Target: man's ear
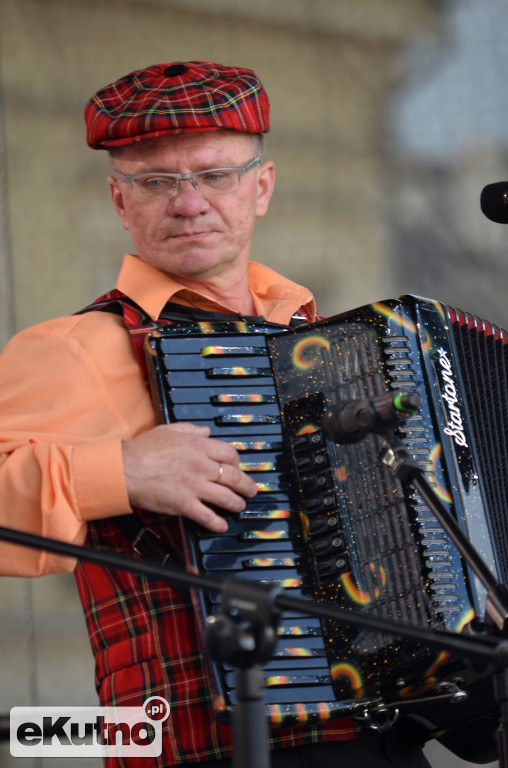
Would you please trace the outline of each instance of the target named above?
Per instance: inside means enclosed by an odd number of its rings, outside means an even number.
[[[120,182],[114,176],[109,176],[107,181],[109,186],[112,201],[121,221],[122,226],[125,230],[129,229],[125,206],[124,196]]]
[[[267,161],[263,163],[258,172],[258,189],[256,209],[256,216],[261,217],[265,215],[268,209],[270,200],[274,189],[275,181],[275,167],[273,161]]]

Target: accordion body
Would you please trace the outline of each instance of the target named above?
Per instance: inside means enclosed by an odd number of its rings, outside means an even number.
[[[189,568],[216,578],[239,578],[282,586],[294,594],[343,609],[424,628],[457,632],[482,623],[487,595],[419,494],[396,479],[380,459],[381,438],[373,434],[354,444],[337,444],[327,439],[320,428],[324,412],[340,403],[377,396],[388,391],[417,392],[422,408],[394,430],[412,458],[420,464],[433,488],[501,582],[508,582],[508,503],[505,470],[508,438],[506,380],[508,362],[506,333],[494,325],[431,300],[404,296],[370,305],[318,322],[287,329],[225,319],[202,323],[176,323],[147,336],[146,351],[152,393],[161,422],[186,421],[209,426],[213,437],[228,441],[239,450],[241,466],[257,482],[258,492],[239,516],[229,516],[227,534],[215,535],[184,520],[183,524]],[[265,666],[266,708],[272,726],[318,721],[346,715],[365,717],[383,709],[421,707],[438,730],[483,717],[478,699],[485,699],[485,718],[495,710],[488,681],[461,658],[397,637],[295,612],[282,614],[274,655]],[[210,661],[210,679],[219,717],[226,717],[237,701],[234,672],[227,664]],[[197,615],[202,619],[218,610],[220,595],[201,592],[195,595]],[[471,695],[469,704],[450,704],[458,677],[474,692],[479,684],[482,695]]]

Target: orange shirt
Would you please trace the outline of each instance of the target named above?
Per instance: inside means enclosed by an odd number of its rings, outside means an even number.
[[[133,352],[129,336],[120,317],[106,312],[89,312],[82,315],[60,317],[23,331],[11,339],[0,356],[0,524],[77,544],[84,543],[87,521],[131,512],[123,478],[121,443],[155,426],[154,411]],[[223,312],[230,310],[203,294],[191,291],[134,256],[126,254],[116,287],[138,303],[155,320],[167,301]],[[256,313],[273,322],[287,324],[296,310],[304,305],[311,319],[316,316],[312,293],[264,266],[251,262],[249,266],[249,285]],[[74,568],[75,560],[0,542],[0,575],[34,576]]]

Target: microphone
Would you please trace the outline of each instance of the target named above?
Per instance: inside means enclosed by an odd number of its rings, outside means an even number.
[[[481,209],[485,216],[492,221],[503,224],[508,224],[508,181],[503,181],[486,185],[481,194],[480,201]]]
[[[421,403],[420,396],[415,392],[398,391],[389,392],[370,398],[342,402],[326,411],[322,420],[322,428],[326,437],[334,442],[344,444],[353,443],[361,440],[371,433],[382,434],[388,430],[402,423],[420,409]]]

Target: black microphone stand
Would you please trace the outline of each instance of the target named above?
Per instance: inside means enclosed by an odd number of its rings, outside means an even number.
[[[466,636],[451,632],[420,629],[409,625],[338,609],[333,605],[287,595],[284,589],[248,582],[239,578],[227,579],[215,579],[110,552],[106,552],[43,537],[0,526],[0,540],[65,556],[90,561],[109,568],[119,568],[167,582],[178,588],[197,588],[221,593],[223,597],[219,616],[209,621],[208,639],[210,652],[218,653],[220,659],[226,659],[235,666],[238,683],[238,703],[233,714],[234,768],[269,768],[268,721],[263,701],[264,695],[263,664],[271,655],[275,644],[280,609],[305,612],[357,628],[398,635],[437,648],[447,650],[461,657],[487,665],[497,671],[498,681],[496,695],[502,706],[503,727],[499,750],[501,768],[508,768],[506,728],[504,724],[508,714],[508,684],[506,674],[508,666],[508,641],[503,638]]]
[[[277,631],[280,612],[275,603],[281,588],[258,589],[260,585],[237,579],[228,579],[222,583],[222,597],[218,615],[208,617],[206,635],[208,651],[215,660],[225,662],[235,667],[236,688],[239,704],[234,710],[232,715],[233,737],[233,763],[236,768],[252,767],[269,768],[270,764],[268,745],[268,721],[264,700],[264,664],[272,657],[277,641]]]

